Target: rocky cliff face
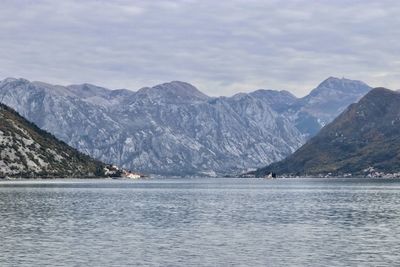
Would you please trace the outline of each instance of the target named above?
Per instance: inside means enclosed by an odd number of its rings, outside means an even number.
[[[313,127],[320,128],[322,119],[331,118],[339,113],[341,107],[322,111],[327,105],[318,106],[317,101],[327,101],[325,91],[335,91],[335,85],[325,86],[312,96],[302,99],[298,99],[286,91],[259,90],[249,94],[238,94],[232,97],[210,98],[191,85],[183,82],[172,82],[134,92],[127,90],[112,90],[88,84],[66,86],[55,86],[43,83],[11,78],[0,82],[0,101],[14,108],[25,117],[77,149],[105,162],[110,162],[126,168],[148,173],[175,175],[208,175],[240,172],[248,168],[256,168],[281,159],[293,152],[304,143],[311,131],[306,121],[317,122]],[[344,103],[361,96],[365,91],[349,92],[353,97],[344,98],[346,83],[337,79],[331,83],[344,84],[336,94],[330,94],[331,101]]]
[[[177,94],[170,98],[153,98],[153,91],[148,94],[142,94],[137,98],[126,108],[119,108],[112,111],[119,116],[127,118],[124,123],[128,129],[127,133],[132,133],[125,136],[121,140],[125,145],[124,149],[132,149],[124,152],[125,164],[133,163],[136,167],[147,166],[148,170],[155,170],[160,173],[178,174],[182,171],[189,174],[195,174],[199,172],[207,173],[211,170],[218,173],[228,173],[259,165],[266,161],[271,162],[282,157],[286,154],[290,153],[303,142],[302,136],[286,119],[270,109],[268,105],[250,95],[237,95],[231,98],[206,99],[199,101],[182,102]]]
[[[297,100],[285,110],[285,116],[291,119],[302,133],[309,137],[313,136],[324,126],[329,123],[338,115],[346,109],[348,105],[356,102],[368,92],[372,88],[360,81],[352,80],[343,78],[341,79],[330,77],[324,81],[314,89],[306,96]]]
[[[348,174],[363,176],[368,175],[372,172],[391,173],[400,172],[400,93],[382,88],[376,88],[371,91],[356,104],[352,105],[336,119],[325,127],[314,137],[292,155],[284,160],[257,171],[257,176],[262,176],[273,171],[279,175],[337,175],[342,176]]]
[[[50,134],[40,129],[35,125],[27,121],[12,109],[0,103],[0,177],[22,177],[26,178],[37,177],[101,177],[105,175],[105,169],[106,165],[87,156],[70,147],[66,144],[58,140]]]

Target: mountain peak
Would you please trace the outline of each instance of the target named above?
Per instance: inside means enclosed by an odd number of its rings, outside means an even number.
[[[137,94],[144,94],[154,99],[159,99],[176,102],[189,101],[187,100],[194,101],[203,101],[209,99],[209,97],[200,91],[195,87],[189,83],[178,81],[172,81],[172,82],[160,84],[153,87],[146,87],[139,90]]]
[[[339,114],[346,109],[348,105],[356,102],[368,92],[372,88],[360,81],[343,78],[329,77],[321,83],[306,96],[298,100],[290,107],[296,113],[297,119],[296,125],[309,136],[313,135],[322,127],[330,122]]]
[[[399,94],[400,92],[400,91],[396,91],[392,90],[382,87],[378,87],[374,88],[367,93],[364,98],[376,97],[374,96],[378,95],[386,95]]]
[[[272,164],[266,168],[259,171],[258,176],[270,172],[275,172],[279,174],[300,175],[339,175],[350,174],[360,176],[369,175],[364,171],[371,168],[384,173],[400,172],[399,162],[400,142],[399,132],[400,126],[399,116],[400,112],[400,93],[384,88],[374,88],[358,102],[351,105],[331,123],[326,126],[315,136],[293,154],[282,161]]]
[[[91,97],[98,95],[97,96],[105,97],[109,95],[112,90],[102,87],[87,83],[82,83],[84,84],[75,84],[67,86],[68,89],[77,96],[82,98],[86,98]]]
[[[20,78],[8,77],[6,78],[0,82],[4,84],[5,83],[19,82],[22,83],[27,83],[31,82],[23,78]]]
[[[370,91],[360,100],[358,104],[366,109],[372,110],[370,109],[375,108],[375,112],[379,112],[382,110],[386,110],[393,102],[394,101],[399,101],[400,99],[400,93],[386,88],[380,87],[376,88],[375,88]],[[396,103],[396,104],[400,104],[400,103]],[[373,115],[373,111],[372,114],[370,115]]]
[[[359,92],[367,92],[371,89],[368,85],[361,81],[357,80],[352,80],[345,78],[329,77],[319,84],[317,88],[312,91],[311,94],[320,92],[321,91],[333,90],[336,91],[343,91],[356,93]]]
[[[4,79],[3,78],[2,83],[12,82],[17,80],[17,78],[12,77],[8,77]]]
[[[296,98],[293,94],[286,90],[281,90],[263,89],[259,89],[250,93],[251,94],[254,96],[268,96],[266,97],[275,96],[279,96],[277,95],[289,97],[294,99]]]
[[[260,89],[250,93],[250,95],[256,98],[260,99],[272,107],[275,111],[280,112],[281,112],[287,109],[290,105],[294,103],[297,99],[294,95],[289,92],[285,90],[279,90],[281,91],[276,90],[266,89]]]
[[[325,79],[325,80],[321,82],[321,84],[326,83],[337,83],[348,82],[352,82],[356,81],[358,82],[360,81],[348,79],[344,77],[340,78],[332,76],[329,77]]]

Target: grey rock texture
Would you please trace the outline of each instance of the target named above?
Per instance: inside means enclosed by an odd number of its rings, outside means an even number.
[[[58,86],[18,79],[9,78],[0,82],[0,102],[12,107],[25,117],[75,148],[102,161],[113,163],[126,168],[152,174],[171,175],[222,175],[244,171],[250,168],[257,168],[281,159],[292,153],[323,125],[331,120],[349,104],[358,100],[369,87],[360,82],[333,78],[329,78],[304,98],[298,99],[287,91],[259,90],[248,94],[242,93],[229,97],[212,98],[204,94],[190,84],[176,81],[149,88],[143,88],[135,92],[127,90],[112,90],[88,84],[65,86]]]
[[[306,96],[299,99],[294,103],[285,111],[285,115],[291,119],[302,133],[309,137],[313,136],[324,126],[331,122],[337,116],[347,108],[347,106],[358,101],[368,92],[373,88],[360,81],[346,79],[344,78],[341,79],[330,77],[313,90]]]
[[[0,178],[8,177],[39,178],[59,177],[62,178],[71,177],[76,178],[83,177],[87,178],[92,177],[104,177],[107,166],[103,163],[95,160],[58,140],[54,136],[47,132],[40,129],[35,125],[22,117],[12,109],[0,103]]]

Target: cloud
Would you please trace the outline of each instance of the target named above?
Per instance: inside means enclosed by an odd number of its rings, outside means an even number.
[[[316,1],[297,0],[279,1],[247,0],[215,1],[176,0],[131,1],[119,0],[110,1],[92,0],[81,1],[75,0],[58,1],[46,0],[6,0],[1,2],[0,15],[0,37],[0,76],[14,76],[63,84],[89,82],[112,88],[127,88],[134,89],[172,80],[181,80],[193,83],[209,95],[231,95],[239,91],[248,91],[260,88],[287,89],[298,95],[303,95],[325,78],[331,76],[345,77],[362,80],[374,86],[382,85],[400,89],[399,63],[400,19],[397,15],[400,11],[400,3],[396,1],[347,1],[343,0],[331,1],[324,0]]]

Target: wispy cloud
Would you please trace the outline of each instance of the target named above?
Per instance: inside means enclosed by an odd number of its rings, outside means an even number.
[[[48,0],[27,1],[21,0],[5,0],[0,3],[0,76],[17,76],[63,84],[83,82],[90,82],[114,88],[129,88],[134,89],[171,80],[181,80],[191,82],[209,95],[230,95],[238,91],[246,91],[262,88],[288,89],[299,95],[305,93],[323,79],[329,76],[342,76],[362,80],[373,85],[400,88],[400,63],[398,59],[400,35],[400,2],[391,0],[375,1],[334,1],[322,0],[318,1],[292,0],[285,1],[243,0],[222,1],[194,0],[168,1],[164,0],[142,1],[116,0],[112,1],[92,0],[81,1],[75,0],[58,1]]]

